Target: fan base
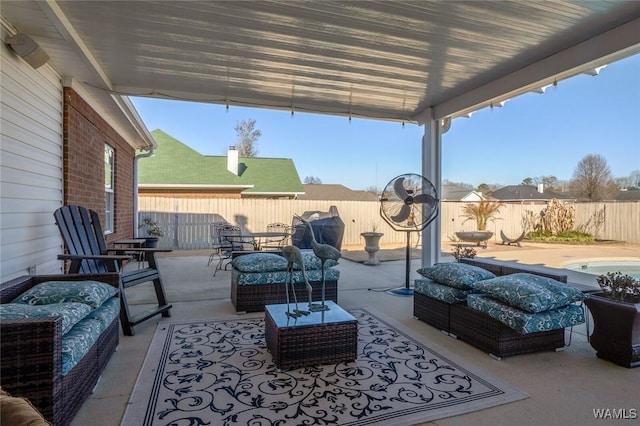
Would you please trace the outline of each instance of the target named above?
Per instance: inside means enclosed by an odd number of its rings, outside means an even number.
[[[386,291],[386,293],[393,295],[400,296],[405,296],[409,297],[413,296],[414,291],[412,288],[400,287],[402,288],[398,288]]]

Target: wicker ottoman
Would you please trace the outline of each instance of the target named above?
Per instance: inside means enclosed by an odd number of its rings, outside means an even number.
[[[286,316],[287,304],[271,305],[265,306],[265,340],[277,367],[283,370],[323,364],[336,364],[342,362],[355,361],[357,354],[357,320],[353,316],[331,301],[326,301],[329,310],[322,312],[314,312],[309,315],[293,319]]]

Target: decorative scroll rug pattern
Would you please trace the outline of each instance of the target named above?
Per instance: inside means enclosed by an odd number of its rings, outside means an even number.
[[[278,371],[265,344],[263,318],[240,318],[159,324],[121,425],[318,425],[335,424],[352,426],[379,424],[409,425],[465,413],[522,399],[528,396],[506,384],[453,361],[441,349],[435,350],[429,348],[401,324],[365,309],[350,310],[358,320],[358,357],[356,362],[316,366],[288,371]]]

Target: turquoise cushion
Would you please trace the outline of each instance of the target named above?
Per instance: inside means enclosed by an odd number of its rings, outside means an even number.
[[[11,303],[7,304],[0,304],[0,319],[4,320],[54,317],[58,316],[62,318],[62,335],[64,335],[77,323],[90,314],[91,309],[88,305],[80,303],[61,303],[49,305],[30,305],[19,303]]]
[[[494,278],[495,274],[482,268],[462,263],[453,262],[447,263],[438,263],[430,267],[423,268],[416,270],[419,274],[438,283],[464,290],[469,290],[473,288],[476,282],[487,279]]]
[[[111,298],[104,303],[98,308],[92,311],[86,318],[89,319],[93,319],[99,321],[101,325],[101,329],[100,332],[104,331],[119,315],[120,311],[120,298]]]
[[[12,303],[22,303],[32,305],[45,305],[66,302],[73,302],[84,303],[95,309],[117,293],[117,289],[110,285],[101,282],[93,281],[49,281],[38,284],[15,299]]]
[[[564,307],[572,303],[584,300],[584,296],[582,292],[575,288],[550,278],[524,273],[518,273],[498,277],[476,283],[475,290],[486,294],[509,305],[531,313],[543,312]]]
[[[239,285],[255,285],[281,283],[290,283],[289,273],[285,271],[257,272],[252,273],[240,272],[235,269],[232,272],[232,283]],[[340,275],[340,271],[334,268],[329,268],[325,270],[325,281],[337,281]],[[306,272],[307,278],[311,282],[321,282],[321,270],[311,270]],[[304,282],[302,272],[300,271],[293,271],[293,279],[294,283]]]
[[[66,375],[89,351],[97,340],[101,333],[101,325],[99,321],[94,319],[86,319],[77,324],[67,333],[63,335],[61,344],[62,348],[62,375]]]
[[[464,302],[466,301],[467,295],[473,290],[463,290],[453,287],[437,283],[429,279],[424,278],[422,279],[416,279],[415,282],[414,291],[444,302],[450,304]]]
[[[555,310],[536,313],[529,313],[497,301],[486,295],[474,294],[467,295],[467,305],[471,308],[482,312],[499,321],[518,332],[523,334],[546,331],[568,327],[583,323],[585,319],[583,306],[575,305],[569,305]]]
[[[279,255],[271,253],[253,253],[236,257],[236,258],[232,260],[232,267],[242,272],[254,272],[277,271],[286,271],[288,263],[286,259]]]
[[[241,272],[267,272],[286,271],[288,267],[288,260],[279,255],[271,253],[252,253],[243,256],[239,256],[232,260],[232,267]],[[301,252],[303,259],[304,266],[306,271],[317,270],[321,269],[321,260],[316,256],[312,250],[308,249],[302,249]],[[337,265],[339,263],[332,259],[328,259],[325,263],[325,268]],[[293,269],[300,270],[299,264],[295,263]]]

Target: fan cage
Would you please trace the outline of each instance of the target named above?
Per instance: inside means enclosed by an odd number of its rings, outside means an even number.
[[[421,231],[437,217],[439,202],[436,189],[430,181],[422,176],[415,174],[404,174],[396,177],[387,184],[381,195],[380,215],[395,231]]]

